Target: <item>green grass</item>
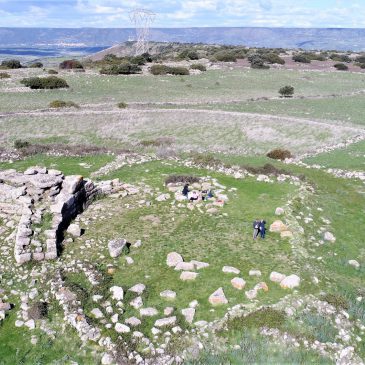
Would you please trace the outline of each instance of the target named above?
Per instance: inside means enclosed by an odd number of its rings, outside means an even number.
[[[326,153],[322,153],[312,157],[303,160],[303,162],[311,165],[316,164],[329,168],[337,168],[347,170],[352,170],[365,171],[365,141],[358,142],[360,143],[353,144],[346,148],[333,151]]]
[[[19,76],[0,86],[0,95],[2,101],[0,111],[31,110],[42,108],[47,108],[49,103],[54,99],[70,100],[78,104],[93,103],[115,103],[122,100],[128,103],[140,101],[144,102],[171,101],[204,101],[219,100],[223,101],[234,100],[246,100],[250,98],[278,96],[278,89],[284,85],[294,85],[296,95],[328,95],[334,93],[342,94],[364,89],[365,76],[349,73],[327,73],[280,70],[265,70],[237,69],[235,70],[220,70],[208,71],[199,75],[179,77],[163,76],[104,76],[96,74],[72,74],[62,71],[59,76],[66,79],[70,86],[69,91],[60,90],[32,93],[27,92],[11,93],[1,93],[1,89],[5,87],[19,87],[19,80],[27,74],[36,75],[43,74],[42,70],[22,70],[11,73]],[[188,81],[189,87],[182,83],[180,79]]]
[[[114,160],[114,156],[102,154],[104,155],[93,155],[81,157],[50,156],[46,155],[37,155],[21,160],[15,161],[12,163],[0,163],[0,169],[8,169],[13,168],[19,171],[25,171],[28,167],[35,166],[43,166],[49,168],[61,170],[66,175],[70,175],[79,174],[85,177],[89,177],[90,174],[106,164]]]

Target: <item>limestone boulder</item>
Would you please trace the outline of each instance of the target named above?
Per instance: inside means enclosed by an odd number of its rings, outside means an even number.
[[[67,229],[67,233],[68,233],[75,237],[80,237],[82,232],[80,226],[77,224],[73,223],[72,225],[71,223]]]
[[[231,282],[232,286],[237,289],[240,290],[241,290],[245,287],[246,283],[244,279],[237,277],[236,277],[231,280]]]
[[[190,271],[195,269],[195,267],[194,263],[190,262],[180,262],[175,266],[175,270],[179,271],[183,270],[184,271]]]
[[[359,267],[360,269],[360,263],[356,260],[350,260],[349,259],[348,264],[358,269]]]
[[[330,232],[326,231],[324,234],[324,240],[334,243],[336,241],[336,237]]]
[[[194,318],[195,314],[195,308],[193,308],[189,307],[181,310],[182,315],[184,316],[186,321],[190,324],[193,323]]]
[[[159,328],[164,327],[171,326],[175,325],[177,319],[176,316],[173,316],[169,317],[156,320],[154,326]]]
[[[126,325],[120,323],[116,323],[115,326],[115,331],[119,333],[129,333],[131,328]]]
[[[144,284],[140,283],[138,284],[137,284],[128,289],[128,291],[130,291],[139,294],[137,295],[141,295],[144,291],[146,287]]]
[[[150,307],[146,308],[140,308],[140,315],[142,316],[149,317],[156,316],[158,314],[158,310],[154,308]]]
[[[280,220],[275,220],[270,226],[270,232],[275,232],[279,233],[284,231],[288,231],[288,227]]]
[[[170,267],[175,267],[178,263],[183,262],[183,258],[182,257],[179,253],[175,252],[171,252],[167,255],[166,264]]]
[[[113,286],[109,289],[112,294],[112,298],[118,301],[119,301],[123,300],[124,294],[123,288],[119,286]]]
[[[285,211],[284,210],[283,208],[279,207],[277,207],[275,211],[275,215],[279,215],[277,216],[283,215]]]
[[[230,266],[225,266],[222,268],[222,272],[225,273],[230,273],[238,275],[240,272],[240,270],[234,267]]]
[[[288,276],[280,282],[280,286],[285,289],[292,289],[299,286],[300,284],[300,277],[294,274]]]
[[[286,277],[286,275],[273,271],[272,273],[271,271],[270,277],[269,277],[271,281],[279,283],[285,279]]]
[[[198,275],[199,274],[194,272],[188,271],[183,271],[180,276],[180,279],[183,281],[190,281],[195,280]]]
[[[218,288],[215,292],[210,295],[208,299],[212,306],[219,305],[223,305],[228,303],[228,301],[224,293],[223,288]]]
[[[71,176],[66,176],[62,184],[62,190],[70,194],[74,194],[76,192],[80,189],[83,183],[83,177],[80,175],[69,175]]]
[[[171,290],[165,290],[161,292],[160,295],[162,298],[170,300],[174,300],[176,297],[176,292],[175,292]]]
[[[108,242],[108,247],[109,253],[112,258],[116,258],[117,257],[121,254],[124,247],[126,246],[127,242],[125,239],[116,239]]]

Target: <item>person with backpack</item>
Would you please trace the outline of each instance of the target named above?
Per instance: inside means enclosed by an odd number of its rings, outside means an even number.
[[[261,239],[264,239],[265,238],[266,230],[266,226],[265,228],[266,221],[262,219],[261,219],[259,223],[259,231]]]

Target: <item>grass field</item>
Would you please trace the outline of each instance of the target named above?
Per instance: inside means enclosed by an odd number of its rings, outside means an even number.
[[[170,305],[183,332],[163,348],[168,352],[180,354],[190,336],[189,349],[201,341],[203,349],[200,355],[193,349],[186,358],[185,364],[334,364],[334,349],[328,357],[300,341],[331,343],[353,347],[357,357],[365,359],[365,294],[363,286],[365,275],[364,225],[365,185],[357,179],[339,179],[320,169],[313,169],[272,160],[264,155],[273,148],[287,148],[297,157],[364,134],[364,96],[358,93],[365,89],[365,76],[355,73],[273,70],[244,69],[209,71],[199,75],[182,77],[150,76],[115,77],[98,75],[93,71],[82,73],[60,73],[70,84],[70,90],[31,92],[16,89],[22,76],[43,73],[39,70],[11,71],[12,79],[0,82],[0,138],[2,147],[11,150],[17,138],[36,144],[84,145],[128,149],[161,159],[115,169],[97,180],[116,179],[139,187],[139,194],[122,197],[116,195],[99,197],[77,220],[86,233],[67,242],[59,259],[45,264],[46,279],[30,284],[35,270],[41,270],[43,264],[33,263],[19,267],[6,255],[13,250],[12,227],[0,219],[0,271],[0,287],[15,306],[0,324],[0,365],[27,364],[99,364],[103,350],[97,345],[83,344],[73,329],[64,322],[62,309],[53,299],[45,323],[58,334],[53,339],[40,330],[40,321],[34,331],[13,326],[20,315],[20,295],[32,284],[40,289],[37,301],[44,297],[51,277],[61,268],[71,268],[65,275],[65,283],[77,291],[80,304],[89,321],[120,346],[125,341],[139,351],[145,351],[145,344],[132,342],[130,334],[122,335],[122,342],[114,330],[105,327],[112,319],[97,321],[90,312],[96,307],[105,310],[113,302],[109,289],[112,285],[122,286],[125,295],[118,322],[140,314],[129,303],[136,296],[127,289],[138,283],[146,284],[146,289],[142,296],[144,307],[155,307],[159,312],[156,317],[142,318],[142,324],[134,328],[156,343],[169,335],[154,336],[152,330],[155,320],[164,317],[163,310]],[[155,197],[167,191],[164,179],[175,174],[214,179],[224,186],[229,200],[216,214],[208,214],[203,204],[190,210],[185,201],[180,204],[171,198],[159,203]],[[17,161],[0,163],[0,169],[24,170],[35,165],[62,170],[66,175],[80,174],[86,177],[115,159],[114,155],[96,154],[80,157],[52,156],[37,154]],[[257,174],[238,179],[224,173],[222,169],[208,170],[204,165],[188,167],[182,161],[199,158],[203,161],[260,168],[269,163],[301,179],[280,182],[272,175],[272,183],[257,181]],[[331,152],[318,154],[302,160],[309,165],[319,164],[325,168],[364,171],[365,143],[362,141]],[[230,308],[242,303],[250,315],[236,319],[228,317],[228,330],[198,337],[193,325],[187,323],[180,312],[194,300],[198,301],[194,321],[221,320]],[[186,282],[179,280],[180,272],[166,266],[166,255],[172,251],[179,252],[186,261],[197,260],[209,263],[209,267],[200,270],[196,281]],[[252,240],[252,220],[263,217],[268,225],[281,218],[293,234],[291,239],[280,238],[279,234],[269,232],[265,240]],[[141,245],[113,260],[108,253],[108,241],[123,237],[132,243],[141,239]],[[302,281],[295,290],[283,289],[269,279],[271,271],[298,275]],[[39,111],[56,99],[71,100],[81,105],[80,109]],[[219,287],[223,288],[229,304],[212,308],[207,299]],[[76,268],[87,262],[102,278],[102,282],[93,286],[83,271]],[[295,86],[297,99],[276,99],[278,88],[287,84]],[[268,286],[268,292],[261,291],[252,301],[244,293],[263,280]],[[247,282],[244,291],[236,290],[229,281],[235,276],[241,277]],[[316,300],[335,305],[334,314],[322,313]],[[168,301],[160,297],[160,292],[168,289],[177,292],[176,300]],[[262,334],[262,327],[279,330],[279,337],[272,338]],[[240,275],[224,274],[221,268],[226,265],[240,269]],[[331,232],[336,238],[335,242],[324,241],[324,232]],[[132,105],[120,111],[115,104],[122,100]],[[285,214],[279,217],[274,214],[277,207],[285,207]],[[96,303],[92,297],[102,292],[104,301]],[[251,269],[261,270],[261,277],[248,275]],[[359,268],[350,265],[348,260],[358,260]],[[39,341],[35,346],[29,342],[32,335]],[[299,345],[287,342],[290,335]],[[350,337],[346,341],[341,326]],[[248,101],[265,97],[275,99]],[[126,255],[134,260],[128,265]]]

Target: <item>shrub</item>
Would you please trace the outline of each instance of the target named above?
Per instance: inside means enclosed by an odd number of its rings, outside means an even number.
[[[129,63],[130,62],[125,62],[118,64],[108,65],[102,68],[100,71],[101,74],[112,75],[121,75],[135,74],[141,71],[141,69],[138,65]]]
[[[170,67],[168,71],[169,74],[174,75],[188,75],[190,74],[189,70],[185,67]]]
[[[290,151],[289,150],[281,149],[275,149],[269,152],[268,152],[266,156],[272,159],[281,160],[285,160],[285,159],[293,157]]]
[[[292,57],[293,61],[300,63],[311,63],[311,60],[309,58],[302,54],[297,54]]]
[[[365,55],[360,55],[362,56],[359,56],[355,58],[355,62],[363,64],[365,64]]]
[[[4,79],[12,77],[7,73],[3,72],[2,72],[0,72],[0,79]]]
[[[207,70],[206,68],[207,67],[202,64],[192,64],[190,67],[190,69],[194,70],[198,70],[203,72]]]
[[[362,69],[365,69],[365,63],[361,63],[357,65]]]
[[[348,55],[342,54],[340,54],[334,53],[330,55],[330,59],[337,62],[343,62],[350,63],[352,61],[350,57]]]
[[[49,69],[51,70],[48,70],[48,74],[53,75],[55,75],[59,73],[55,70],[53,69]]]
[[[82,64],[77,60],[73,59],[74,60],[66,60],[60,63],[59,66],[60,69],[70,70],[71,69],[80,69],[78,70],[84,69]]]
[[[343,296],[339,294],[326,294],[320,299],[334,306],[337,310],[348,310],[349,308],[349,304],[346,298]]]
[[[29,65],[30,68],[43,68],[43,63],[42,63],[38,61],[36,62],[35,62]]]
[[[325,61],[327,59],[325,55],[323,53],[319,54],[318,54],[314,52],[305,52],[301,54],[310,60]]]
[[[249,63],[250,61],[251,68],[256,69],[268,69],[271,68],[267,65],[265,65],[265,60],[263,59],[261,55],[256,54],[252,54],[248,57]]]
[[[343,71],[347,71],[349,69],[348,66],[342,63],[338,63],[333,66],[338,70]]]
[[[294,87],[287,85],[288,86],[281,87],[279,90],[279,94],[283,97],[292,97],[294,93]]]
[[[197,177],[189,175],[171,175],[165,179],[165,185],[172,184],[170,183],[175,184],[180,183],[184,184],[188,183],[191,184],[195,183],[199,183],[200,179]]]
[[[244,165],[241,165],[244,169],[253,174],[257,174],[272,175],[277,176],[282,174],[289,175],[293,175],[290,172],[283,169],[279,169],[272,165],[273,164],[266,163],[264,166],[260,167],[256,167]]]
[[[67,88],[69,87],[67,83],[64,79],[59,78],[55,76],[48,76],[50,77],[41,78],[37,77],[27,78],[21,80],[21,83],[27,87],[29,87],[32,89],[52,89]]]
[[[14,60],[6,60],[2,61],[1,66],[1,67],[9,69],[17,69],[22,68],[20,61],[16,60],[12,59]]]
[[[272,64],[285,64],[285,60],[275,53],[269,53],[263,56],[263,57],[266,62]]]
[[[30,146],[30,142],[28,141],[23,140],[19,139],[17,140],[15,140],[14,144],[14,148],[19,149],[26,148]]]
[[[130,58],[130,62],[133,64],[138,65],[140,66],[145,65],[146,61],[144,57],[141,55],[133,57]]]
[[[79,105],[71,101],[67,101],[67,102],[60,100],[55,100],[51,102],[50,101],[49,107],[52,108],[68,108],[72,107],[79,108]]]
[[[120,102],[117,104],[118,108],[123,109],[127,108],[128,104],[127,106],[127,103],[123,102]]]
[[[234,52],[225,50],[223,50],[215,53],[213,56],[214,59],[221,62],[236,62],[237,60],[237,56]]]
[[[214,157],[213,155],[207,154],[195,153],[197,154],[193,154],[192,159],[194,164],[205,167],[208,166],[218,166],[223,164],[222,161]]]
[[[188,75],[190,74],[188,69],[184,67],[171,67],[164,65],[154,65],[150,67],[150,72],[154,75],[164,75],[168,74],[177,75]]]

